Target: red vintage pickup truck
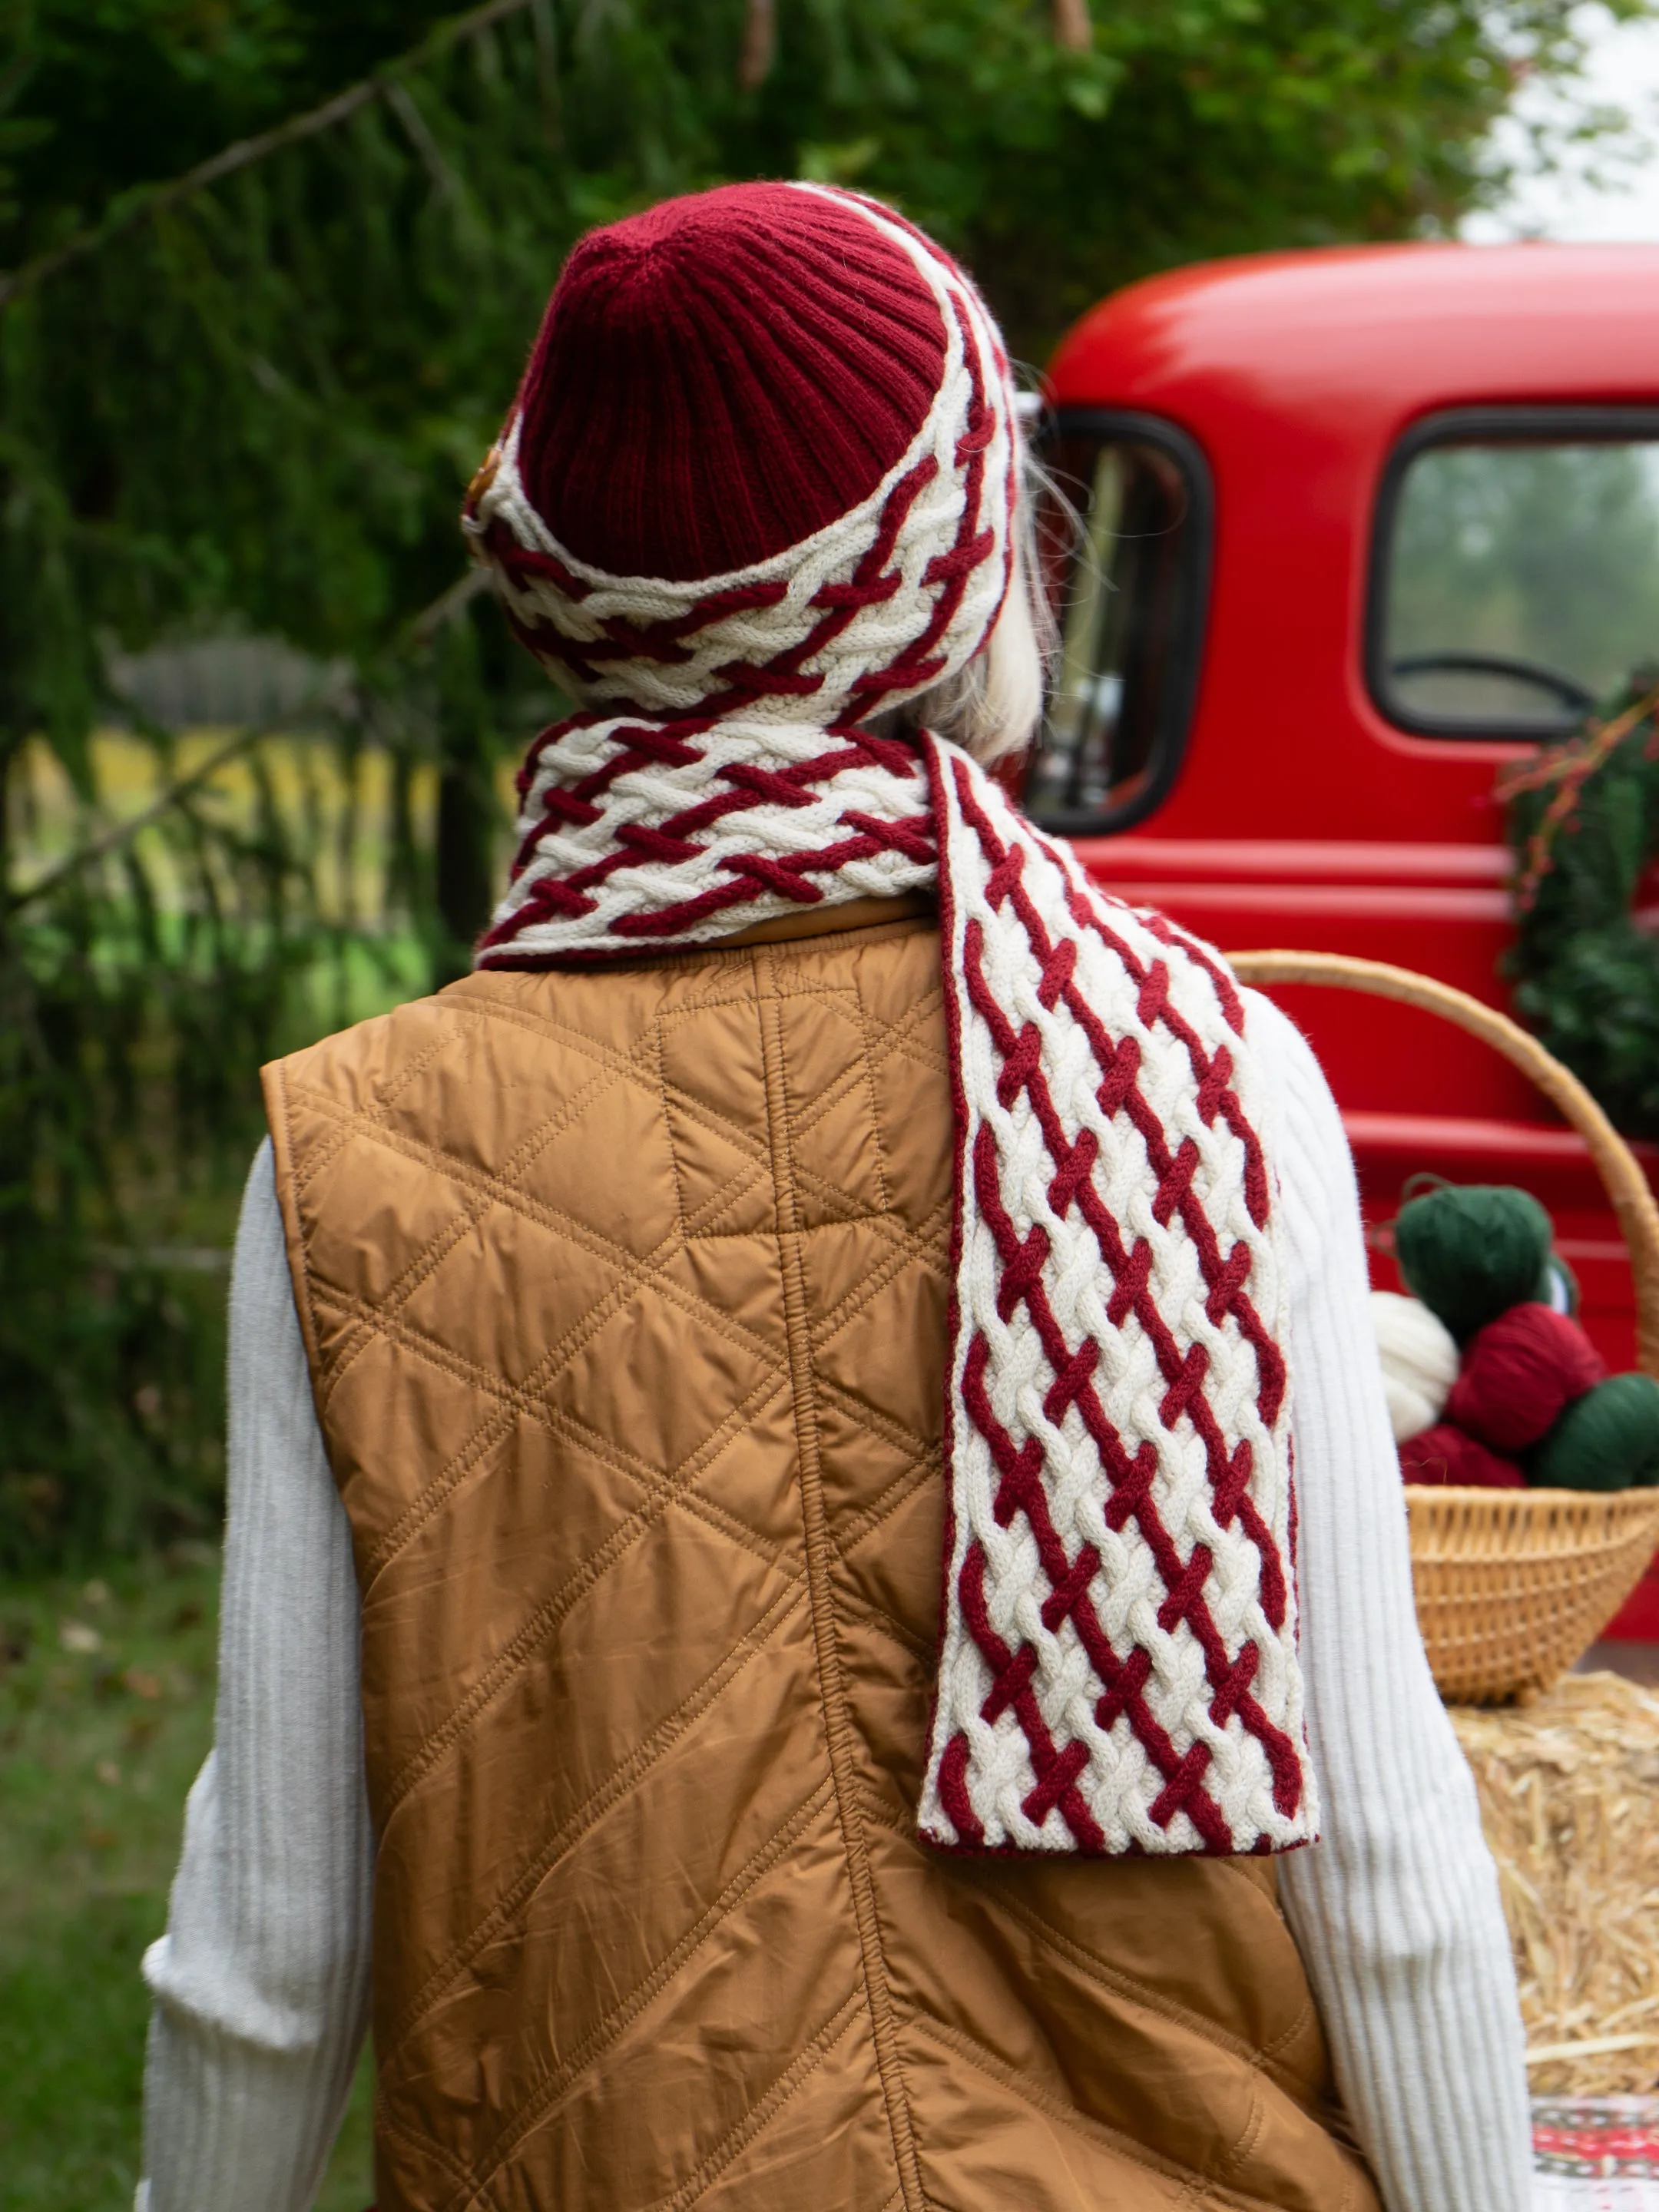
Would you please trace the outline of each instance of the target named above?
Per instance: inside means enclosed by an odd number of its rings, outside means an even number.
[[[1567,729],[1636,665],[1659,659],[1659,247],[1427,245],[1304,252],[1200,266],[1129,287],[1084,317],[1052,362],[1045,453],[1085,526],[1054,583],[1064,618],[1063,672],[1025,802],[1113,890],[1164,909],[1221,947],[1339,951],[1419,969],[1500,1006],[1507,998],[1499,963],[1512,927],[1498,772]],[[1377,999],[1305,988],[1277,993],[1316,1044],[1345,1114],[1370,1220],[1391,1218],[1405,1176],[1425,1168],[1460,1181],[1522,1182],[1546,1203],[1583,1289],[1584,1323],[1615,1367],[1634,1364],[1633,1309],[1623,1243],[1582,1145],[1507,1064],[1461,1030]],[[1659,1638],[1659,1575],[1651,1573],[1607,1633]],[[1375,1281],[1398,1281],[1379,1250]]]

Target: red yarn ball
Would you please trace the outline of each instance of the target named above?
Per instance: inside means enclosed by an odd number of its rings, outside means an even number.
[[[1465,1347],[1460,1374],[1444,1408],[1444,1417],[1498,1452],[1514,1455],[1540,1441],[1567,1406],[1607,1377],[1604,1364],[1578,1323],[1540,1303],[1516,1304],[1478,1331]]]
[[[1402,1477],[1409,1484],[1430,1486],[1524,1487],[1524,1476],[1517,1464],[1492,1452],[1476,1438],[1444,1420],[1398,1445]]]

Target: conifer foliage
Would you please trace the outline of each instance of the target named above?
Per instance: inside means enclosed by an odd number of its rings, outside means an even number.
[[[564,251],[585,227],[671,191],[736,176],[802,174],[854,183],[897,201],[976,265],[1020,350],[1036,358],[1069,317],[1117,281],[1200,253],[1415,231],[1450,219],[1480,189],[1478,143],[1510,94],[1516,55],[1558,70],[1574,55],[1565,0],[498,0],[439,22],[430,0],[0,0],[0,229],[15,265],[0,281],[0,1563],[137,1540],[212,1515],[220,1279],[194,1275],[155,1249],[156,1220],[207,1219],[258,1131],[258,1060],[340,1018],[352,975],[416,947],[404,988],[455,973],[488,906],[498,826],[491,778],[501,755],[556,708],[464,573],[455,520],[460,491],[495,430]],[[394,836],[376,911],[344,913],[318,890],[327,839],[280,805],[258,726],[231,732],[256,798],[234,812],[122,687],[132,656],[167,642],[236,633],[282,641],[316,672],[315,692],[282,719],[325,733],[347,772],[370,753],[391,764]],[[80,794],[79,845],[46,872],[24,866],[23,762],[44,743]],[[139,836],[97,788],[91,732],[119,716],[151,746],[165,794]],[[410,796],[423,768],[439,784],[434,824],[423,830]]]
[[[1623,1133],[1650,1140],[1659,1137],[1659,939],[1640,903],[1659,849],[1659,669],[1643,667],[1577,732],[1498,781],[1516,858],[1516,939],[1508,958],[1516,1006],[1550,1049],[1582,1079]]]

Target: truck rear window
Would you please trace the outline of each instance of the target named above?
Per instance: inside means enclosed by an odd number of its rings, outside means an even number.
[[[1636,670],[1659,664],[1659,417],[1628,410],[1461,411],[1422,427],[1394,459],[1381,501],[1370,647],[1371,689],[1380,708],[1400,726],[1427,734],[1474,738],[1542,738],[1565,732]]]
[[[1060,625],[1062,648],[1040,744],[1024,790],[1026,809],[1046,828],[1071,836],[1121,830],[1145,817],[1167,795],[1180,765],[1196,690],[1210,562],[1211,496],[1207,471],[1200,450],[1184,433],[1153,416],[1081,410],[1062,413],[1046,428],[1038,449],[1051,481],[1038,496],[1038,539],[1043,580]]]

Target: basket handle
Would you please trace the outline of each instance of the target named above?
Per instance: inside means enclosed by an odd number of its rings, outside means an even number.
[[[1367,993],[1435,1013],[1486,1042],[1532,1080],[1583,1139],[1614,1212],[1630,1256],[1635,1287],[1638,1364],[1644,1371],[1659,1377],[1659,1207],[1637,1158],[1585,1086],[1534,1036],[1504,1014],[1468,994],[1427,975],[1389,964],[1334,953],[1264,950],[1229,954],[1227,961],[1240,981],[1248,985],[1325,984]]]

